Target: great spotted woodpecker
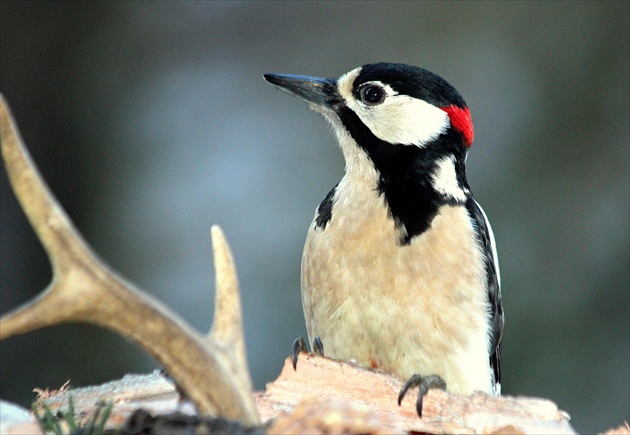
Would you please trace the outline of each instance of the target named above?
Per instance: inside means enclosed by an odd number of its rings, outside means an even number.
[[[440,387],[457,394],[469,394],[476,390],[500,395],[503,317],[499,270],[493,234],[485,214],[473,197],[466,180],[465,163],[474,135],[470,112],[463,98],[446,80],[424,69],[403,64],[377,63],[359,67],[336,79],[274,74],[264,75],[266,80],[280,89],[307,102],[311,109],[322,114],[333,127],[345,159],[345,175],[320,204],[308,232],[302,260],[302,301],[311,346],[330,357],[382,370],[409,379],[399,394],[399,404],[409,387],[420,386],[416,410],[421,415],[423,397],[429,388]]]

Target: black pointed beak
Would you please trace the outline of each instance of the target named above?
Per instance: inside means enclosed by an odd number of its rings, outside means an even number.
[[[337,100],[334,96],[336,92],[336,80],[334,79],[282,74],[265,74],[264,79],[279,89],[308,103],[312,103],[319,106],[328,105],[334,100]]]

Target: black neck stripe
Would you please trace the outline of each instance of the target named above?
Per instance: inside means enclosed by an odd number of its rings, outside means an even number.
[[[390,144],[376,137],[352,110],[346,107],[339,107],[337,113],[340,119],[358,145],[366,151],[379,175],[379,180],[376,188],[380,195],[383,195],[394,223],[401,234],[400,244],[408,244],[413,237],[421,234],[429,228],[440,206],[448,204],[458,204],[457,200],[439,193],[433,187],[431,178],[436,168],[436,161],[450,155],[456,156],[456,174],[461,186],[467,188],[464,167],[464,150],[460,134],[451,129],[424,147],[410,145]]]

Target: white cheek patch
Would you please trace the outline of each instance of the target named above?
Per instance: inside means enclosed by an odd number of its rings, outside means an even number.
[[[447,130],[450,124],[448,116],[444,111],[424,101],[404,95],[390,95],[382,104],[375,106],[365,106],[359,103],[355,103],[353,109],[375,136],[384,141],[395,144],[423,146],[428,142],[435,139]]]
[[[375,136],[384,141],[395,144],[422,146],[445,132],[450,125],[449,115],[442,110],[422,100],[405,95],[400,95],[389,86],[379,82],[373,82],[385,90],[387,96],[383,104],[373,105],[368,105],[356,100],[352,92],[354,82],[362,69],[358,68],[342,76],[338,82],[338,91],[345,101],[348,107],[354,111]]]
[[[436,169],[432,176],[432,184],[435,190],[440,193],[455,200],[464,202],[468,199],[466,193],[459,185],[456,174],[454,157],[450,156],[441,159],[436,162]]]

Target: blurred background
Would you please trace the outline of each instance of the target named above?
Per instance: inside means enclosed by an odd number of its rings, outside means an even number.
[[[629,2],[440,2],[398,3],[324,2],[32,2],[3,0],[0,4],[0,88],[11,107],[29,149],[55,194],[94,249],[121,274],[158,298],[202,331],[210,327],[213,310],[213,274],[209,228],[220,223],[232,246],[240,275],[249,363],[258,390],[277,377],[294,338],[306,334],[300,300],[299,265],[305,235],[318,203],[343,175],[343,158],[324,120],[300,102],[274,89],[261,78],[266,71],[336,77],[357,66],[377,61],[403,62],[425,67],[449,80],[469,102],[476,128],[476,140],[468,160],[468,179],[493,224],[501,260],[506,328],[504,336],[504,394],[548,397],[571,414],[574,427],[581,432],[602,431],[630,419],[629,340]],[[129,372],[149,372],[157,366],[131,343],[96,327],[69,324],[0,343],[0,398],[29,406],[34,399],[33,387],[57,389],[69,378],[75,387],[116,379]],[[1,169],[0,300],[3,314],[34,296],[50,282],[48,261],[15,199]]]

